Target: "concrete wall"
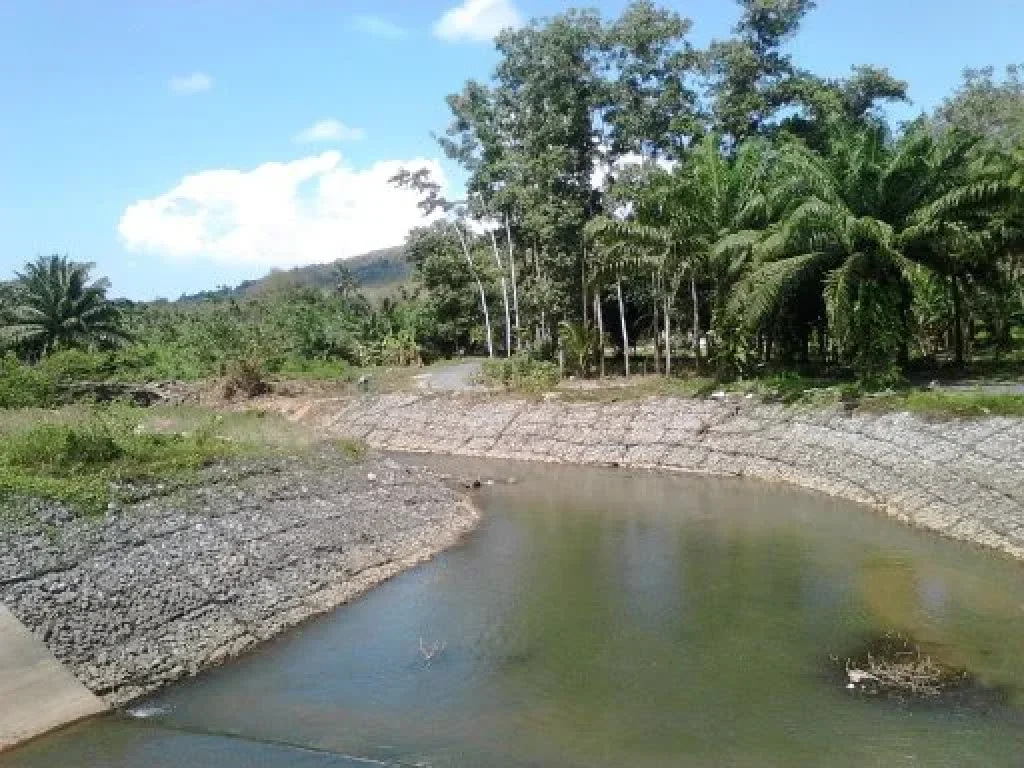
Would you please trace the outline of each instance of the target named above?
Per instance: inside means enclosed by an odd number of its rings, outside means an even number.
[[[56,728],[107,710],[106,705],[86,689],[4,606],[0,604],[0,751]]]
[[[379,448],[500,458],[627,466],[746,476],[791,483],[874,505],[908,523],[1024,557],[1024,420],[993,418],[977,421],[929,421],[910,414],[847,413],[840,408],[816,409],[759,404],[670,398],[604,403],[541,402],[467,395],[390,395],[374,397],[319,401],[299,407],[291,415],[333,435],[362,438]]]

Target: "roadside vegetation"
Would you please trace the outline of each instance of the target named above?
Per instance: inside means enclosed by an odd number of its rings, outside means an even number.
[[[730,36],[702,48],[692,44],[690,19],[642,0],[609,20],[592,11],[570,11],[499,34],[495,70],[447,97],[452,121],[439,135],[440,147],[467,172],[466,194],[455,200],[420,168],[404,169],[392,182],[418,191],[434,222],[411,232],[402,250],[411,272],[387,295],[365,285],[344,265],[276,274],[242,292],[222,290],[174,301],[140,303],[111,299],[107,282],[68,256],[39,256],[0,288],[0,408],[55,408],[88,398],[92,382],[214,381],[222,397],[241,398],[290,389],[289,380],[375,391],[409,387],[418,367],[449,358],[487,357],[483,378],[508,390],[543,394],[561,384],[566,397],[615,397],[648,394],[751,393],[784,402],[842,401],[960,415],[1019,412],[1017,395],[927,390],[931,382],[1021,381],[1024,376],[1024,81],[1019,70],[971,70],[936,111],[897,125],[886,118],[886,105],[908,101],[907,86],[879,65],[856,66],[846,78],[821,77],[787,53],[814,1],[738,0],[742,16]],[[124,466],[131,464],[130,435],[110,426]],[[171,441],[152,451],[212,451]],[[73,451],[46,464],[58,468],[81,464]],[[590,390],[590,380],[615,385],[611,394]]]

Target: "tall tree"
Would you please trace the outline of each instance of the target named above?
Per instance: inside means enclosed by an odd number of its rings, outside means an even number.
[[[1003,150],[1011,150],[1024,144],[1024,66],[1011,65],[1005,68],[1004,76],[1000,81],[993,67],[965,70],[962,85],[935,110],[934,119],[935,126],[941,131],[955,129],[969,135],[979,136]]]
[[[486,291],[473,257],[470,245],[471,233],[467,224],[468,206],[464,203],[449,201],[441,195],[440,185],[429,177],[429,173],[425,168],[412,171],[403,168],[389,180],[395,185],[412,189],[423,195],[419,205],[427,215],[439,211],[445,215],[445,221],[455,235],[462,251],[468,270],[478,289],[482,315],[484,319],[488,356],[494,358],[493,336]]]
[[[681,157],[694,136],[699,136],[703,129],[696,81],[700,58],[686,38],[692,27],[691,21],[670,10],[657,8],[650,0],[640,0],[631,5],[606,30],[609,78],[607,105],[602,117],[607,131],[607,149],[611,162],[624,155],[633,154],[652,159]]]
[[[581,300],[572,303],[566,294],[560,309],[571,316],[586,317],[589,302],[586,287],[587,269],[583,227],[596,208],[592,179],[600,151],[596,119],[607,101],[607,89],[602,77],[604,26],[596,12],[571,10],[564,14],[534,22],[518,30],[502,32],[496,43],[500,59],[494,75],[496,106],[506,122],[508,143],[513,149],[517,167],[505,180],[515,186],[514,194],[527,203],[529,213],[521,224],[536,240],[556,286],[568,291],[575,283]]]
[[[786,85],[797,73],[791,57],[783,51],[783,45],[796,34],[803,19],[816,5],[815,0],[737,0],[741,8],[741,16],[733,30],[734,38],[712,42],[704,56],[704,67],[707,78],[714,129],[738,144],[746,137],[759,134],[780,109],[790,104],[791,94]]]

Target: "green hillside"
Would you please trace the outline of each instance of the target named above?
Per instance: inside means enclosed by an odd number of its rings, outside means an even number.
[[[245,281],[234,287],[207,291],[181,297],[180,301],[193,301],[218,298],[238,298],[256,295],[276,285],[288,284],[309,287],[333,287],[337,282],[337,271],[339,266],[345,266],[353,273],[360,291],[373,295],[379,295],[399,286],[409,279],[411,269],[406,260],[403,245],[373,251],[354,257],[323,264],[316,264],[285,270],[274,270],[262,278]]]

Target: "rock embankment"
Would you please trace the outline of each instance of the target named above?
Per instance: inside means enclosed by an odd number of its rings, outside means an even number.
[[[679,398],[660,398],[637,401],[573,403],[550,400],[542,402],[492,397],[417,394],[393,395],[299,403],[278,402],[274,405],[329,434],[358,438],[380,448],[498,458],[613,465],[747,476],[791,483],[877,506],[908,523],[1024,557],[1024,419],[991,418],[977,421],[930,421],[907,413],[881,413],[763,404],[751,401],[721,402]]]
[[[327,451],[314,457],[258,462],[241,471],[220,470],[206,485],[147,500],[98,520],[76,520],[47,504],[29,508],[0,531],[0,598],[86,686],[116,706],[241,653],[309,617],[332,608],[453,543],[475,524],[477,514],[431,472],[379,458],[354,465]]]

